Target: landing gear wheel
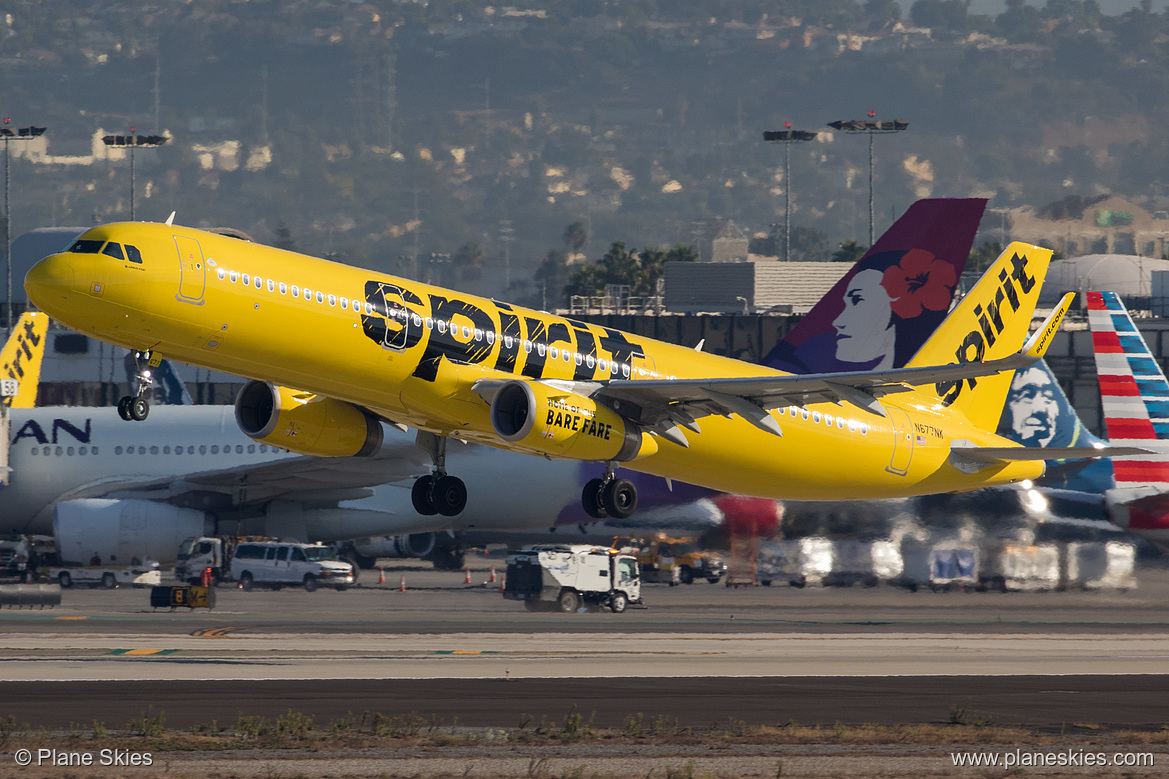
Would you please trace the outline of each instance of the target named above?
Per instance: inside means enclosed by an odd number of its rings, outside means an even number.
[[[419,477],[414,483],[411,494],[413,506],[418,513],[425,516],[435,515],[437,511],[434,498],[434,491],[435,477],[431,475]]]
[[[621,592],[617,592],[611,597],[609,607],[613,613],[622,613],[627,608],[628,600],[625,594]]]
[[[572,590],[566,590],[558,597],[558,606],[560,611],[566,613],[574,613],[579,609],[581,603],[580,598],[576,592]]]
[[[149,402],[143,397],[138,397],[131,400],[128,408],[131,419],[135,421],[142,421],[146,419],[149,413]]]
[[[313,575],[309,574],[304,577],[303,585],[306,592],[315,592],[318,588],[318,583],[316,579]]]
[[[602,501],[602,492],[605,486],[603,480],[599,478],[595,478],[586,483],[582,493],[582,505],[585,512],[590,516],[597,519],[603,519],[607,517],[608,513],[605,508]]]
[[[438,513],[444,516],[457,516],[465,508],[467,500],[467,490],[463,481],[457,477],[449,475],[443,475],[435,479],[432,491],[432,502]]]
[[[604,489],[602,500],[605,511],[614,518],[623,519],[632,515],[636,508],[638,500],[636,486],[631,482],[624,479],[613,479]]]
[[[130,406],[133,401],[133,398],[129,396],[124,396],[119,399],[117,406],[118,413],[121,418],[126,421],[133,421],[130,412]]]
[[[101,581],[102,586],[106,589],[116,589],[117,583],[114,574],[108,572],[103,574]]]
[[[252,591],[254,587],[254,580],[253,575],[247,572],[241,574],[239,581],[241,588],[245,591]]]
[[[72,587],[72,579],[70,573],[66,571],[61,571],[58,576],[58,583],[62,589],[68,589]]]

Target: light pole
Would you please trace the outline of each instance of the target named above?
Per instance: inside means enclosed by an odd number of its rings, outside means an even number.
[[[785,151],[784,168],[785,209],[784,236],[784,261],[790,261],[790,196],[791,190],[790,167],[790,147],[792,143],[812,141],[818,136],[816,132],[790,129],[790,123],[784,122],[786,130],[778,131],[764,131],[763,136],[765,141],[783,143]]]
[[[102,138],[104,144],[110,147],[129,148],[131,178],[130,187],[130,221],[135,221],[135,172],[134,157],[136,148],[157,148],[168,141],[169,137],[156,135],[145,136],[133,134],[129,135],[107,135]],[[130,127],[131,134],[135,131],[136,127]]]
[[[12,334],[13,320],[12,278],[13,274],[11,255],[11,233],[10,186],[10,152],[9,145],[10,141],[30,140],[43,134],[47,128],[33,126],[17,128],[10,128],[10,118],[4,117],[0,129],[0,138],[4,140],[5,160],[5,181],[4,198],[5,232],[6,247],[5,251],[6,273],[7,312],[6,321],[8,334]]]
[[[874,135],[879,134],[891,134],[903,131],[908,128],[908,122],[901,120],[874,120],[875,112],[869,111],[869,120],[837,120],[827,125],[837,130],[855,134],[860,133],[867,133],[869,137],[869,234],[869,246],[873,245],[874,237]]]

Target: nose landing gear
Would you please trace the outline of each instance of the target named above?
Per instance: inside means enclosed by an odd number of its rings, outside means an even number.
[[[420,430],[416,439],[417,445],[429,453],[435,465],[434,473],[417,478],[413,486],[411,496],[414,508],[420,514],[428,516],[438,514],[445,516],[456,516],[462,512],[467,503],[467,490],[463,481],[457,477],[447,474],[445,467],[446,437],[440,436]]]
[[[149,402],[144,395],[153,384],[153,376],[150,367],[152,356],[152,351],[135,351],[134,356],[136,368],[134,379],[137,386],[135,396],[125,396],[120,399],[117,406],[119,415],[124,421],[142,421],[146,419],[149,413]]]
[[[616,462],[608,462],[604,478],[596,478],[587,482],[582,493],[582,505],[586,513],[593,518],[602,519],[610,516],[622,520],[632,515],[636,509],[638,498],[636,486],[630,481],[616,477],[615,472],[617,466]]]

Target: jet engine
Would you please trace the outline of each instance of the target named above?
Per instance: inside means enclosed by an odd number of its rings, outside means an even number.
[[[590,398],[542,383],[518,381],[505,383],[492,398],[490,414],[494,431],[505,441],[526,452],[568,459],[606,461],[610,460],[625,461],[650,455],[657,451],[656,440],[637,425]]]
[[[85,564],[96,554],[104,563],[129,565],[133,558],[170,562],[175,560],[180,542],[189,537],[215,535],[215,522],[202,511],[146,500],[80,499],[60,502],[54,510],[52,525],[60,561]]]
[[[235,411],[237,423],[245,434],[257,441],[300,454],[320,456],[369,456],[381,450],[383,432],[380,422],[365,411],[351,404],[327,397],[253,380],[244,385],[236,398]]]

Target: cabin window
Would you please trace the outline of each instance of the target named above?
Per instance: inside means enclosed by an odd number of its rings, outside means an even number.
[[[267,282],[267,292],[275,292],[275,282],[270,279]]]
[[[559,359],[559,350],[554,345],[549,348],[549,355],[553,361]]]
[[[294,284],[291,288],[291,293],[293,297],[299,297],[300,291],[299,287]]]
[[[83,456],[88,454],[88,447],[83,446],[79,448],[78,453]]]
[[[237,445],[236,448],[236,453],[241,455],[244,451],[244,447],[241,445]]]
[[[218,454],[219,452],[219,446],[217,445],[212,445],[211,448],[211,454]]]
[[[575,353],[574,358],[575,356],[575,361],[576,365],[580,366],[583,362],[583,356],[579,353]]]
[[[831,427],[833,424],[833,418],[831,414],[825,414],[825,422],[827,426]]]
[[[810,415],[809,411],[806,408],[801,410],[801,417],[804,421],[808,420]]]
[[[203,455],[207,454],[207,446],[205,445],[200,445],[199,448],[199,455]]]
[[[837,417],[836,422],[838,429],[844,429],[845,424],[845,420],[843,418]]]
[[[257,276],[258,277],[254,277],[254,285],[256,289],[262,289],[263,285],[263,281],[262,278]]]
[[[532,342],[524,339],[523,344],[523,349],[525,353],[531,353],[532,349]]]
[[[316,293],[316,301],[319,305],[324,302],[324,294],[318,290]]]
[[[436,326],[439,334],[446,334],[446,322],[443,320],[437,320]]]
[[[332,294],[328,294],[328,300],[330,307],[335,307],[336,303],[336,297]]]
[[[504,343],[505,348],[509,349],[513,348],[514,342],[513,336],[505,334],[503,337]]]
[[[97,240],[78,240],[67,250],[72,253],[99,253],[105,241]]]
[[[171,447],[169,446],[164,446],[163,449],[163,454],[170,454],[171,452]]]
[[[849,420],[848,424],[848,428],[850,433],[856,433],[856,424],[854,420]]]
[[[303,289],[303,298],[307,301],[311,301],[312,297],[312,291],[307,287]]]
[[[250,275],[247,273],[242,273],[242,282],[244,286],[250,286]]]
[[[159,453],[159,447],[157,446],[153,446],[149,447],[149,453],[152,455],[158,455]]]
[[[237,271],[233,270],[229,272],[229,279],[231,283],[235,283],[239,280],[239,275]]]
[[[123,452],[123,448],[121,446],[117,446],[116,448],[115,446],[115,454],[120,456]],[[34,448],[33,452],[35,455],[36,451],[35,448]]]
[[[422,318],[417,314],[412,315],[412,324],[416,327],[422,326]],[[367,313],[371,313],[370,308],[367,303]]]
[[[630,368],[629,364],[625,364],[623,363],[621,367],[621,372],[623,377],[627,379],[630,377]]]
[[[221,268],[217,268],[217,276],[219,280],[224,280],[227,275],[225,269]]]
[[[863,423],[859,424],[860,431],[862,435],[867,435],[869,428],[868,424]],[[907,433],[907,439],[909,436]]]
[[[349,302],[347,298],[341,297],[340,302],[341,308],[344,310],[348,310],[348,302]]]
[[[821,413],[818,411],[814,411],[812,414],[812,421],[818,425],[821,421]]]
[[[66,452],[67,456],[73,456],[74,452],[74,447],[70,446],[69,448],[68,446]]]
[[[279,282],[279,291],[281,295],[286,295],[288,291],[288,288],[285,282]]]
[[[484,337],[484,331],[480,329],[475,329],[474,334],[474,340],[477,342],[482,341]]]
[[[492,331],[486,331],[486,338],[488,345],[494,345],[496,338],[496,334]]]
[[[596,359],[594,355],[591,354],[586,356],[585,360],[587,367],[591,370],[595,367],[596,363]]]
[[[137,264],[143,264],[143,259],[137,247],[127,244],[124,246],[126,254],[128,260]]]

